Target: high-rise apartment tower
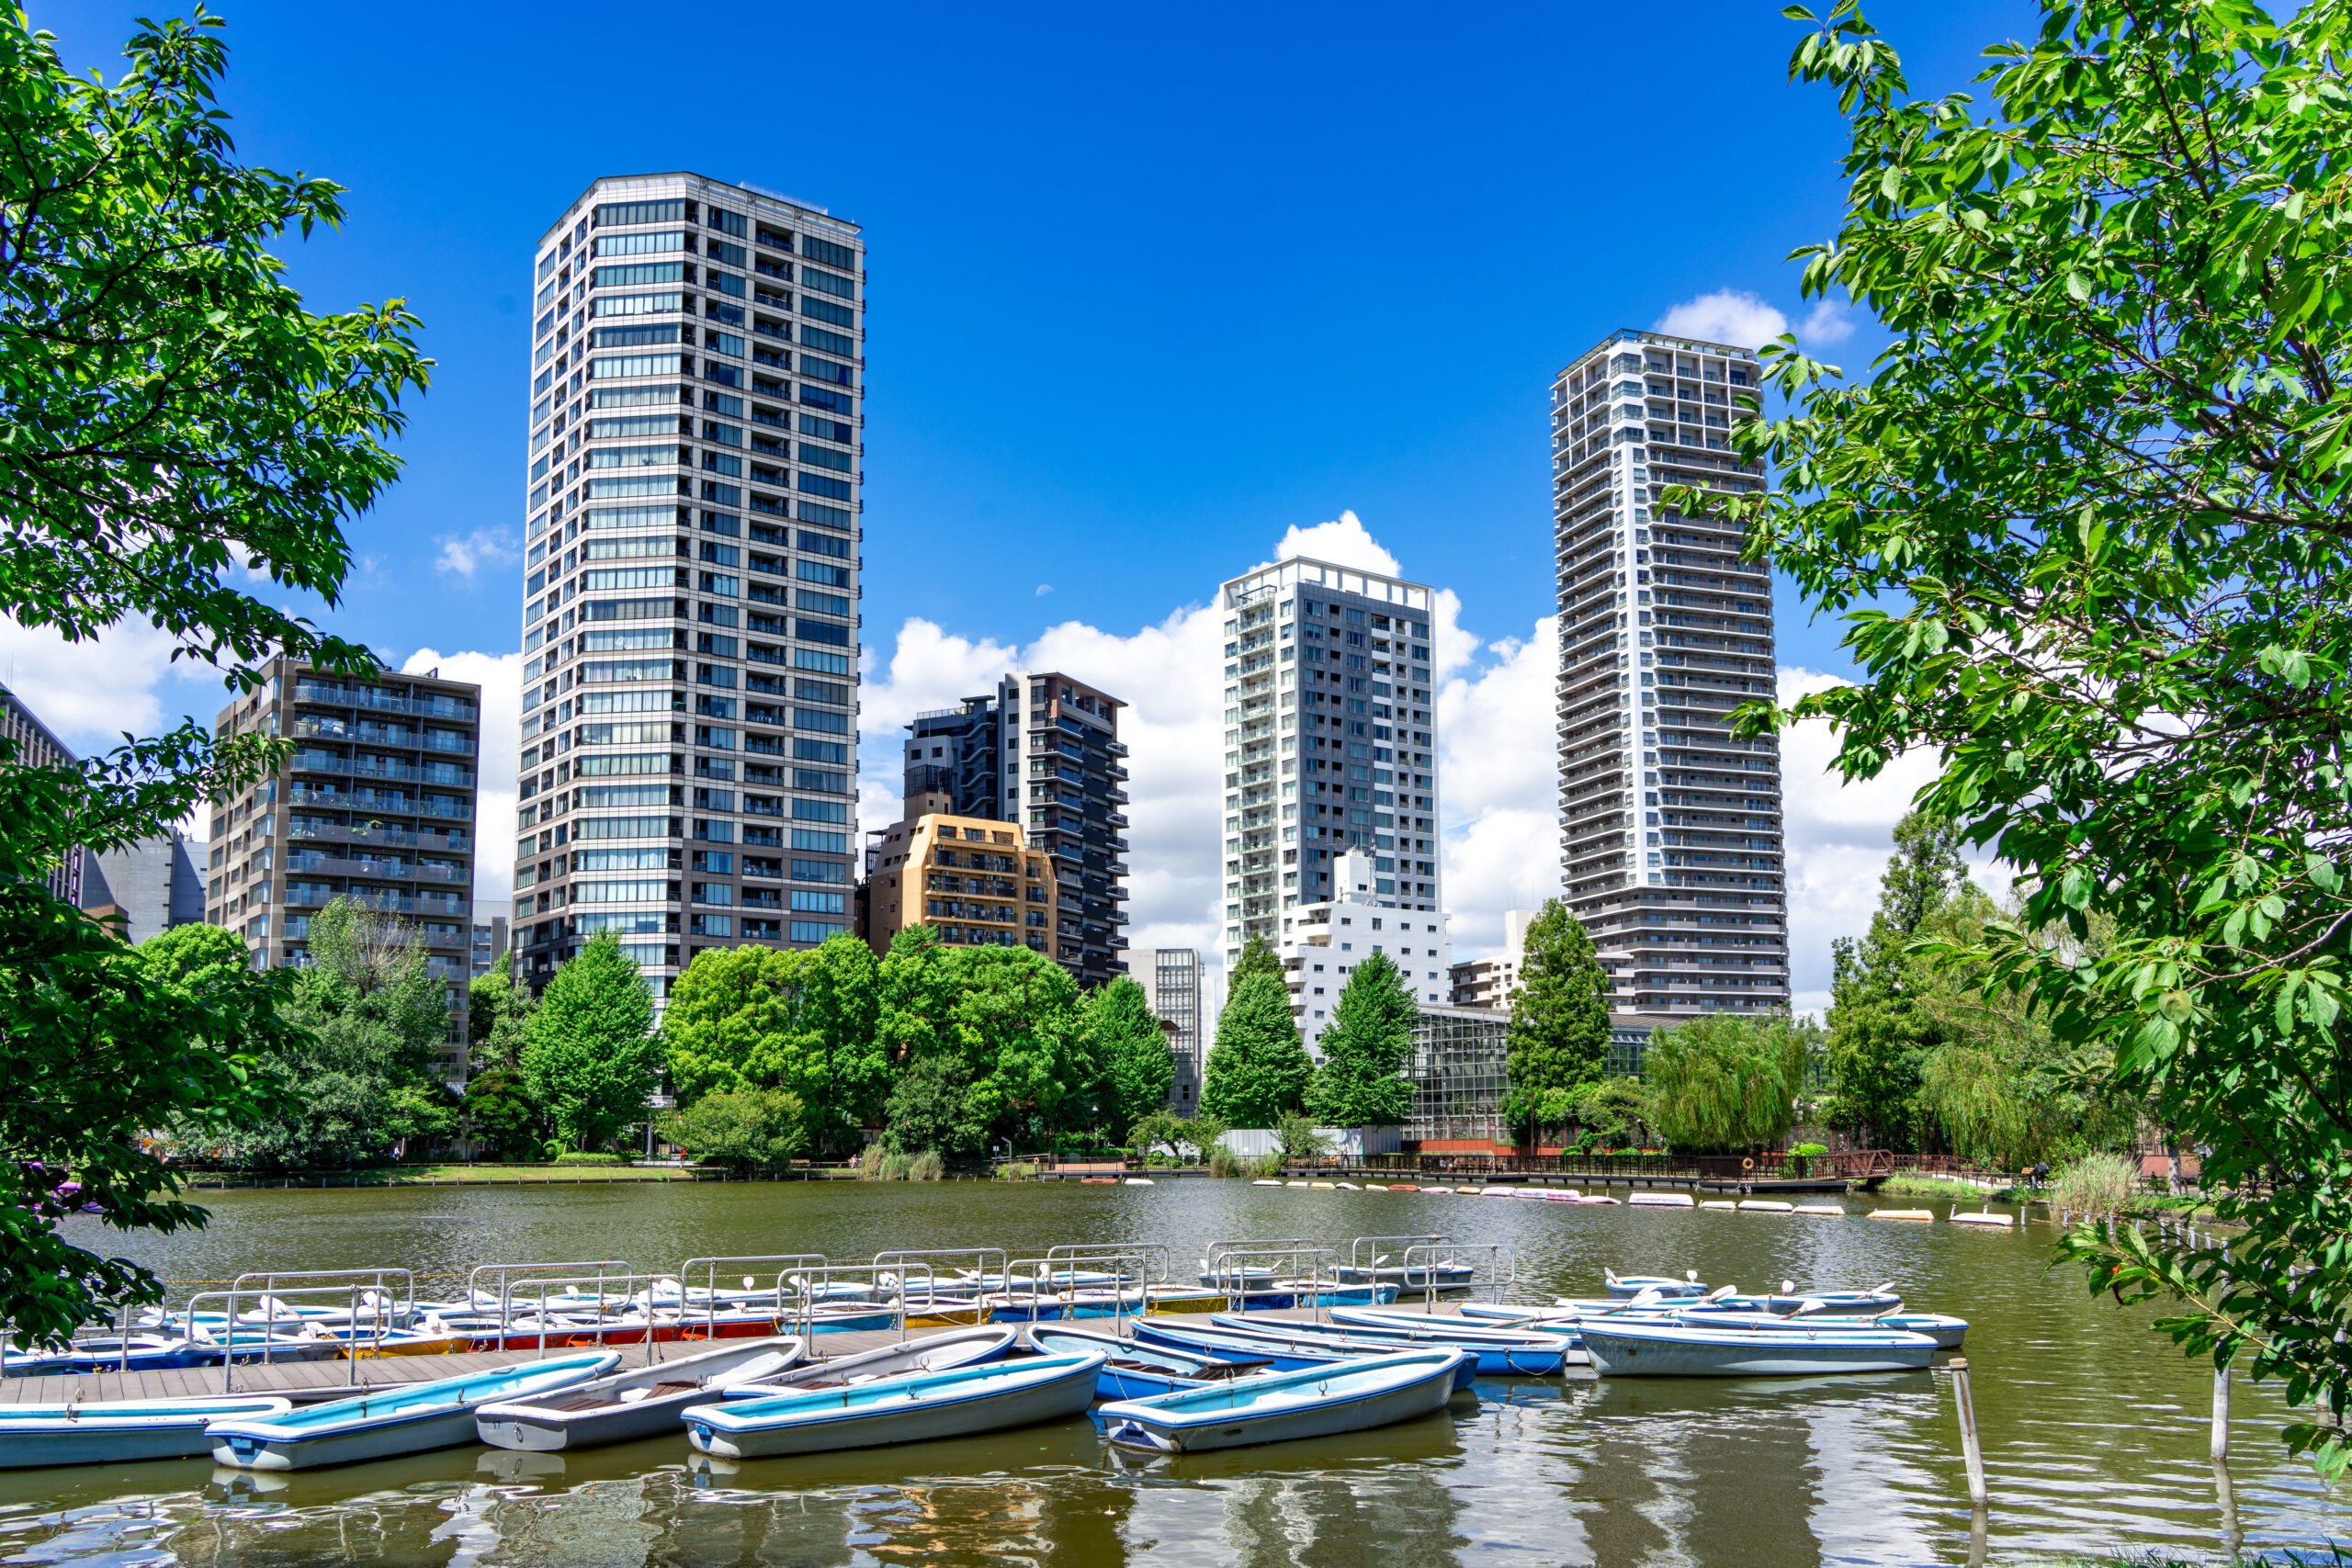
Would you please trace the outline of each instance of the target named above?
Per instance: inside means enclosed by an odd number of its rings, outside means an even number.
[[[1734,494],[1763,487],[1762,472],[1730,448],[1735,422],[1756,417],[1760,376],[1754,354],[1737,347],[1626,330],[1588,351],[1560,374],[1554,388],[1555,508],[1561,656],[1557,715],[1566,898],[1611,967],[1618,1021],[1655,1027],[1706,1011],[1785,1010],[1789,998],[1778,742],[1731,738],[1726,717],[1740,704],[1772,695],[1776,682],[1770,572],[1742,558],[1740,536],[1713,520],[1686,518],[1662,505],[1662,488],[1674,483]]]
[[[519,812],[513,942],[517,974],[537,986],[595,932],[613,931],[662,994],[670,977],[706,946],[811,944],[849,928],[856,726],[864,245],[858,227],[777,194],[682,173],[599,179],[544,233],[534,253]]]
[[[205,920],[242,933],[259,968],[307,964],[312,918],[334,899],[404,919],[427,949],[431,974],[447,984],[452,1021],[438,1066],[445,1082],[462,1086],[467,1075],[466,1007],[472,923],[481,687],[428,674],[352,678],[280,658],[267,663],[257,689],[237,696],[215,719],[217,736],[253,733],[294,739],[296,746],[284,769],[212,804],[203,892]]]
[[[1189,948],[1154,950],[1153,1010],[1165,1028],[1176,1065],[1167,1098],[1167,1108],[1189,1117],[1196,1108],[1203,1055],[1201,1027],[1201,967],[1198,951]]]
[[[1281,912],[1331,899],[1334,856],[1351,847],[1372,856],[1373,897],[1387,907],[1421,911],[1440,909],[1435,726],[1431,694],[1431,590],[1424,585],[1304,558],[1293,558],[1230,580],[1222,586],[1225,716],[1225,947],[1228,968],[1250,935],[1279,945]]]
[[[1125,904],[1128,747],[1117,738],[1121,700],[1058,671],[1006,673],[993,694],[966,698],[958,707],[922,713],[909,726],[903,780],[904,817],[910,820],[933,813],[1020,823],[1028,846],[1053,857],[1057,907],[1054,956],[1084,986],[1094,986],[1128,972]]]

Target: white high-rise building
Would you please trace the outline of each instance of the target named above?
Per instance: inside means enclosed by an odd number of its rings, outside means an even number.
[[[1734,422],[1756,417],[1760,381],[1756,355],[1737,347],[1627,330],[1570,363],[1554,385],[1555,479],[1561,651],[1558,716],[1566,898],[1611,967],[1620,1024],[1656,1027],[1707,1011],[1785,1010],[1789,998],[1778,742],[1732,738],[1726,717],[1735,707],[1775,692],[1771,584],[1767,568],[1743,559],[1736,532],[1663,508],[1660,492],[1669,483],[1735,492],[1761,489],[1764,478],[1730,449]]]
[[[1304,558],[1292,558],[1223,583],[1225,705],[1225,948],[1228,970],[1250,935],[1279,947],[1282,918],[1335,896],[1335,858],[1351,848],[1363,850],[1370,861],[1369,893],[1385,907],[1430,914],[1441,908],[1435,728],[1431,687],[1431,590],[1425,585]]]
[[[702,947],[811,944],[850,928],[856,726],[864,245],[859,228],[775,193],[678,173],[599,179],[571,203],[534,248],[519,813],[513,942],[517,975],[536,985],[596,931],[614,931],[662,991]]]
[[[1392,895],[1378,894],[1377,856],[1359,847],[1342,852],[1332,861],[1333,888],[1324,898],[1283,913],[1277,950],[1284,967],[1296,1023],[1308,1052],[1320,1062],[1319,1038],[1355,965],[1374,953],[1385,953],[1396,965],[1418,1007],[1440,1006],[1448,1002],[1450,963],[1449,917],[1442,911],[1403,905]]]

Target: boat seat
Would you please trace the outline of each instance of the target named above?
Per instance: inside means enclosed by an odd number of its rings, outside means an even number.
[[[573,1395],[566,1398],[533,1402],[537,1408],[560,1412],[579,1412],[619,1405],[624,1402],[619,1399],[604,1395]]]

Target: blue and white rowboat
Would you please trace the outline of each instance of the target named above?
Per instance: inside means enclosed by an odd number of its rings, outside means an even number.
[[[1549,1376],[1560,1373],[1566,1365],[1584,1365],[1586,1359],[1573,1335],[1444,1325],[1423,1316],[1419,1323],[1387,1321],[1388,1315],[1360,1309],[1334,1309],[1331,1326],[1298,1324],[1285,1325],[1285,1331],[1307,1341],[1322,1336],[1394,1350],[1408,1347],[1442,1347],[1466,1349],[1476,1359],[1477,1371],[1490,1376]],[[1258,1325],[1230,1314],[1211,1314],[1214,1325],[1230,1330],[1255,1333]]]
[[[1231,1359],[1127,1339],[1094,1330],[1069,1326],[1040,1327],[1029,1331],[1029,1341],[1037,1351],[1048,1355],[1100,1353],[1110,1357],[1097,1377],[1096,1394],[1102,1400],[1128,1400],[1147,1398],[1274,1371],[1271,1359]]]
[[[360,1395],[266,1417],[233,1417],[213,1423],[209,1431],[214,1461],[229,1468],[263,1471],[291,1471],[414,1453],[475,1442],[477,1409],[498,1401],[527,1399],[591,1381],[609,1371],[620,1358],[616,1351],[537,1360],[471,1376],[372,1390]]]
[[[1139,1338],[1227,1358],[1250,1357],[1271,1359],[1278,1371],[1308,1370],[1339,1362],[1380,1358],[1398,1353],[1400,1342],[1369,1337],[1351,1337],[1332,1331],[1311,1336],[1292,1331],[1305,1326],[1274,1322],[1238,1329],[1171,1325],[1144,1318],[1135,1325]],[[1476,1357],[1467,1359],[1455,1373],[1455,1392],[1468,1392],[1480,1369]]]
[[[268,1418],[291,1409],[290,1402],[281,1397],[227,1396],[206,1398],[0,1405],[0,1470],[200,1456],[209,1451],[207,1423],[229,1416]]]
[[[691,1446],[699,1452],[733,1459],[838,1450],[978,1434],[1059,1419],[1083,1413],[1092,1402],[1103,1355],[1092,1353],[897,1375],[843,1387],[797,1390],[764,1398],[690,1406],[683,1413]]]
[[[1361,1431],[1408,1420],[1442,1409],[1452,1397],[1456,1371],[1467,1354],[1460,1350],[1427,1349],[1361,1360],[1329,1368],[1262,1375],[1148,1399],[1115,1402],[1103,1405],[1099,1416],[1107,1438],[1115,1445],[1160,1452],[1194,1452]]]

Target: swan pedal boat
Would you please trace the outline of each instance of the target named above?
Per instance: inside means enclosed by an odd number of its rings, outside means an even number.
[[[0,1405],[0,1469],[37,1468],[199,1456],[210,1451],[207,1424],[224,1417],[271,1418],[292,1408],[288,1399],[271,1396],[225,1396],[194,1398]]]
[[[1164,1453],[1194,1452],[1356,1432],[1406,1421],[1443,1409],[1453,1395],[1456,1371],[1470,1356],[1460,1349],[1431,1348],[1349,1362],[1329,1368],[1265,1374],[1147,1399],[1113,1402],[1098,1413],[1108,1440],[1118,1446]]]
[[[748,1341],[560,1389],[545,1394],[483,1404],[474,1414],[480,1441],[499,1449],[543,1452],[571,1451],[676,1431],[680,1412],[732,1384],[755,1382],[785,1371],[799,1359],[806,1344],[798,1336]]]
[[[266,1417],[234,1417],[214,1422],[209,1429],[215,1463],[230,1468],[260,1471],[293,1471],[426,1451],[478,1441],[476,1413],[483,1405],[502,1401],[536,1398],[604,1376],[619,1361],[617,1351],[534,1360],[485,1373],[370,1390],[363,1394]]]
[[[1581,1333],[1598,1371],[1604,1376],[1796,1376],[1923,1370],[1930,1366],[1937,1344],[1928,1336],[1900,1332],[1813,1332],[1797,1329],[1760,1331],[1701,1326],[1684,1323],[1612,1321],[1607,1324],[1587,1323]]]
[[[697,1451],[729,1460],[874,1447],[990,1432],[1060,1419],[1084,1412],[1092,1402],[1104,1355],[1090,1353],[899,1374],[839,1387],[804,1386],[763,1398],[692,1405],[683,1412],[690,1444]]]
[[[1235,1359],[1138,1342],[1088,1329],[1069,1327],[1042,1327],[1029,1331],[1029,1344],[1045,1355],[1101,1353],[1110,1357],[1098,1375],[1095,1393],[1102,1400],[1133,1400],[1151,1397],[1274,1371],[1272,1360],[1263,1358]]]

